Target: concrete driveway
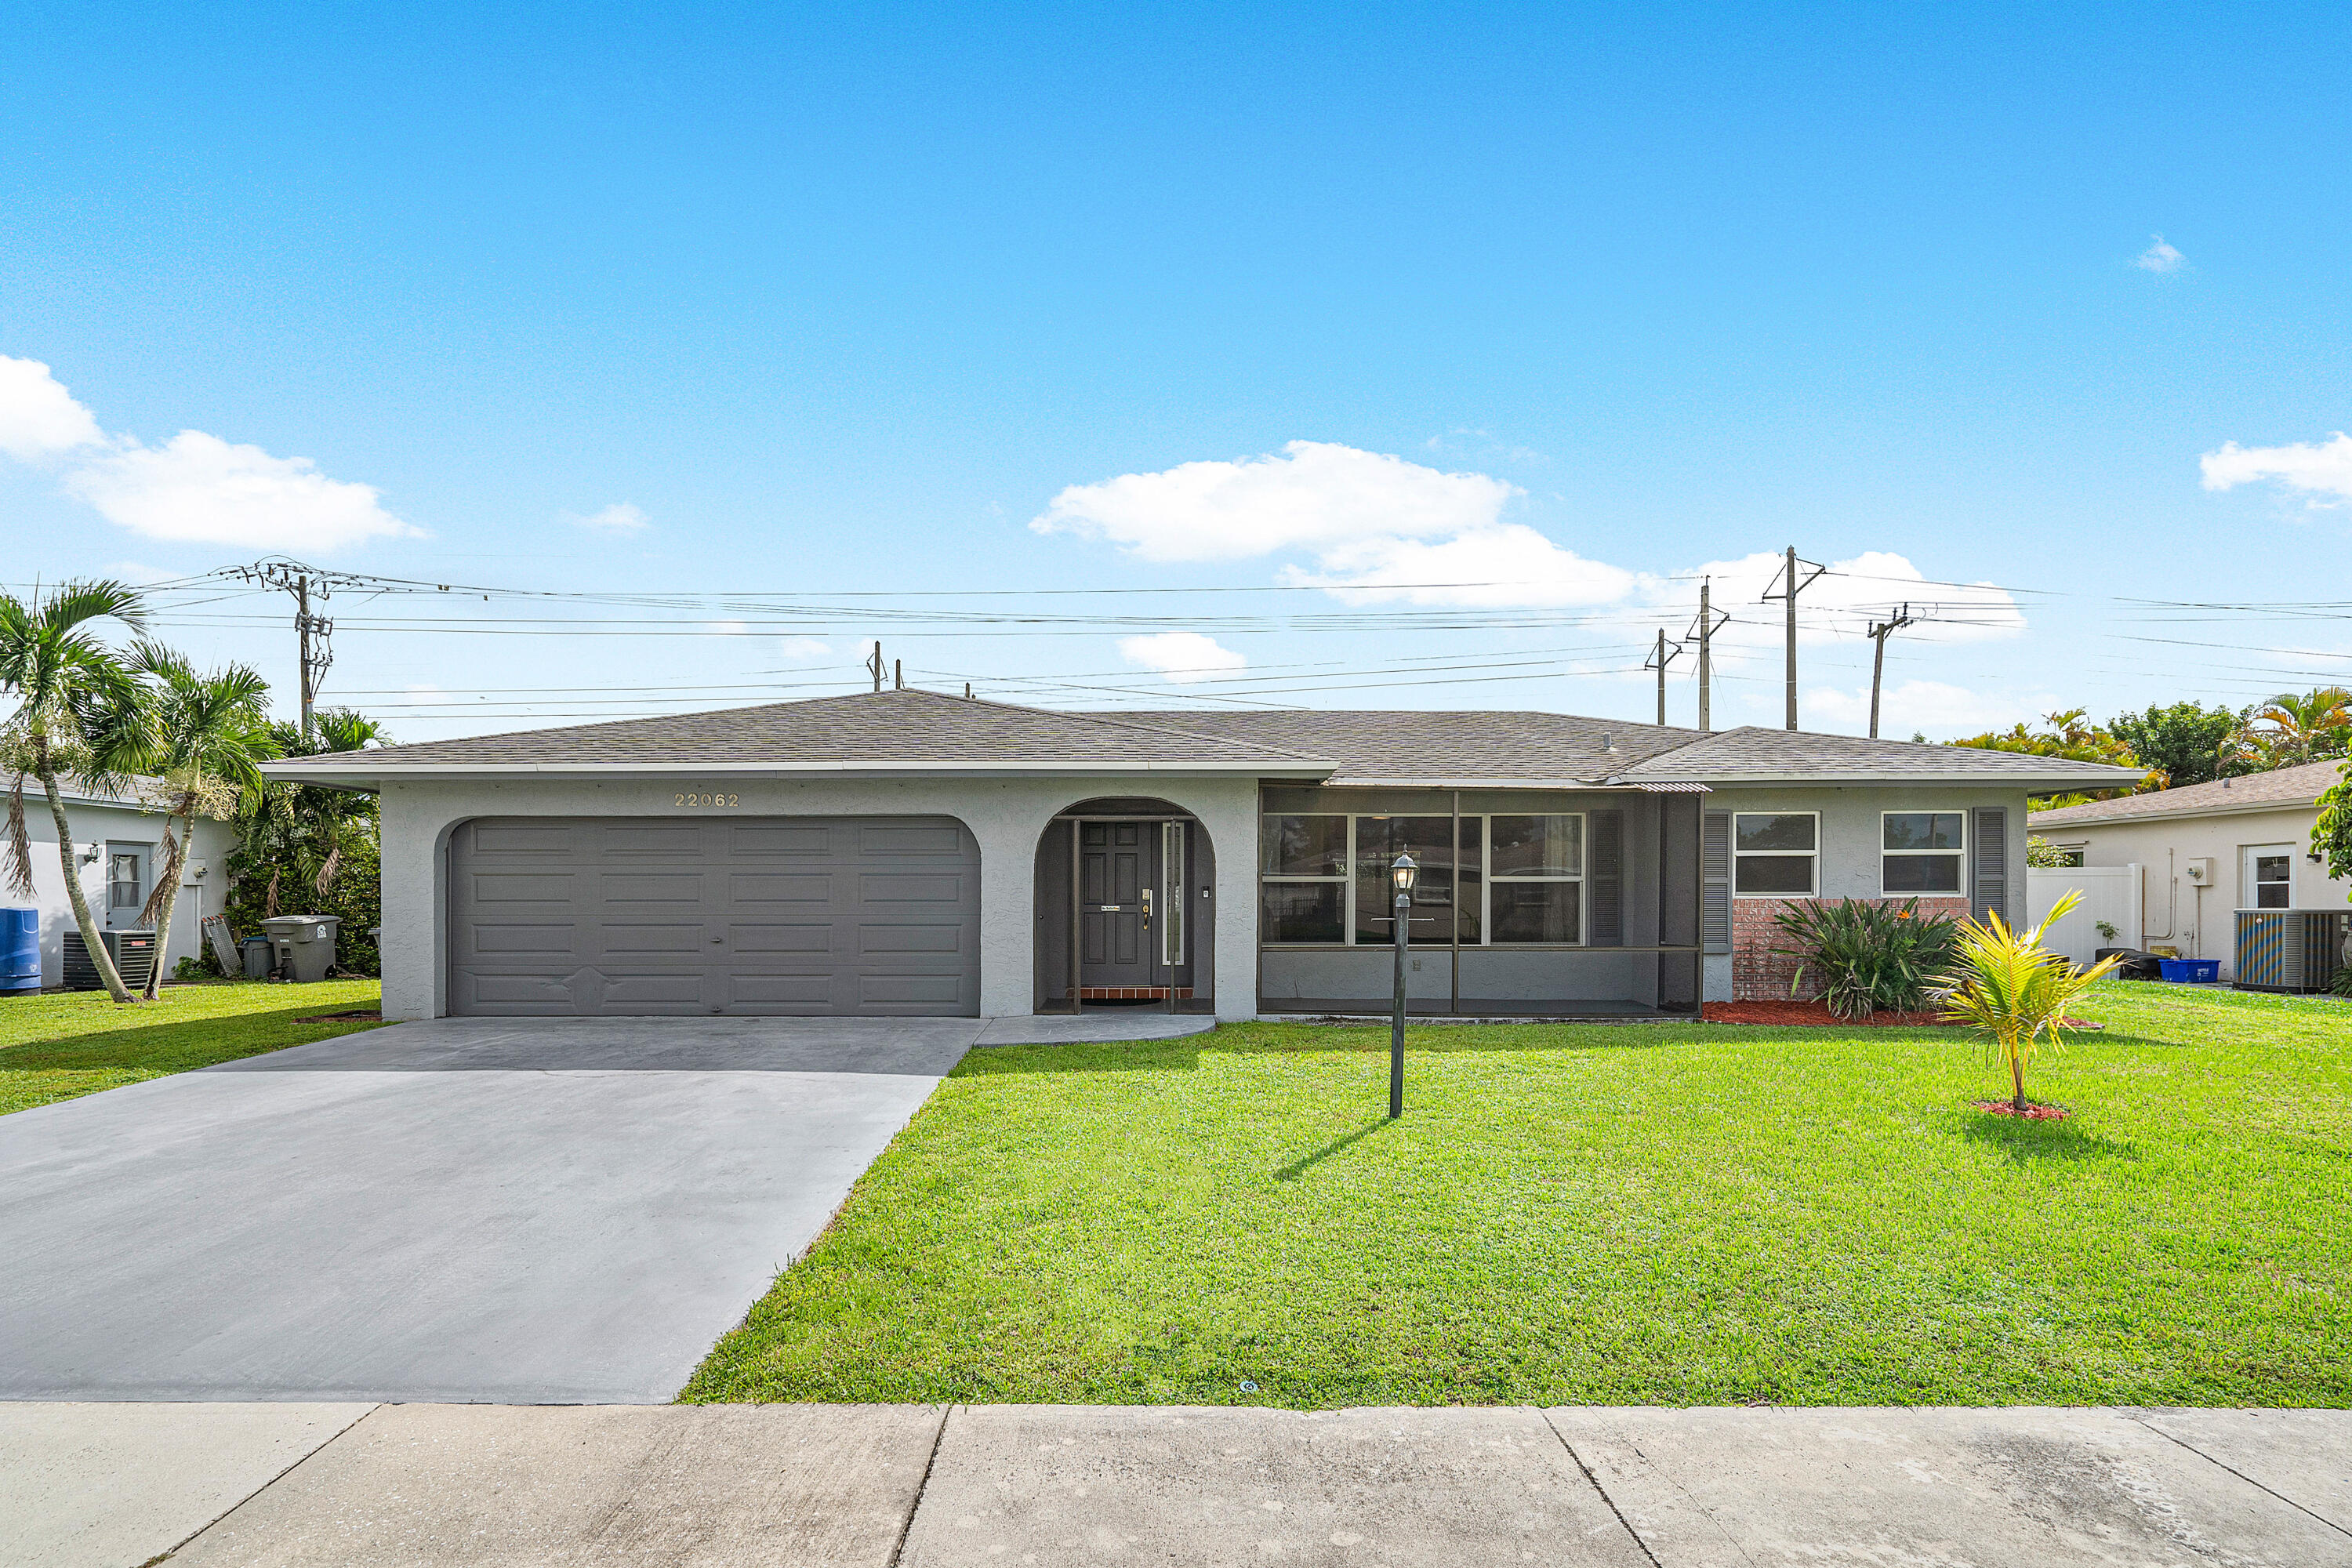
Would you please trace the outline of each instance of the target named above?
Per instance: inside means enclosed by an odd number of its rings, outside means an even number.
[[[642,1403],[669,1399],[709,1348],[820,1232],[861,1173],[968,1048],[977,1044],[1189,1032],[1210,1022],[1157,1015],[1046,1020],[438,1020],[351,1036],[0,1117],[0,1398]]]

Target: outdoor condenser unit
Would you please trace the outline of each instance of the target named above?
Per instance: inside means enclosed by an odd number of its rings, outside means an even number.
[[[135,992],[144,988],[156,959],[156,934],[149,930],[106,931],[99,933],[125,987]],[[61,935],[63,984],[68,990],[96,990],[103,984],[79,930],[68,926]]]
[[[2234,979],[2238,988],[2278,992],[2316,993],[2327,990],[2335,971],[2343,963],[2343,947],[2352,912],[2327,910],[2235,910]]]

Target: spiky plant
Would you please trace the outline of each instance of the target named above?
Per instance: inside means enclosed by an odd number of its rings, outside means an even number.
[[[1775,921],[1790,941],[1777,950],[1801,960],[1790,983],[1793,996],[1811,980],[1819,984],[1821,1000],[1840,1018],[1869,1018],[1877,1010],[1917,1011],[1926,1005],[1928,989],[1948,963],[1954,928],[1948,916],[1921,915],[1916,897],[1897,906],[1847,899],[1833,904],[1812,900],[1786,907],[1775,913]]]
[[[2080,890],[2070,890],[2059,899],[2042,923],[2021,931],[2011,929],[1997,911],[1989,912],[1984,923],[1969,920],[1958,922],[1953,960],[1942,978],[1940,1012],[1945,1018],[1971,1025],[1985,1042],[1991,1058],[2008,1066],[2012,1082],[2012,1109],[2021,1117],[2029,1109],[2024,1091],[2025,1075],[2039,1047],[2063,1048],[2071,1011],[2091,984],[2112,971],[2122,960],[2114,956],[2080,969],[2066,957],[2041,946],[2042,934],[2081,902]]]

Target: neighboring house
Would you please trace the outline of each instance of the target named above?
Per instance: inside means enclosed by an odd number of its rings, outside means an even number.
[[[2223,979],[2236,979],[2232,949],[2236,910],[2265,909],[2345,912],[2352,882],[2331,879],[2310,844],[2318,795],[2340,777],[2342,763],[2330,761],[2035,813],[2030,818],[2031,832],[2055,846],[2075,865],[2090,868],[2137,867],[2140,931],[2118,932],[2124,946],[2175,946],[2182,956],[2220,959]]]
[[[101,929],[137,929],[162,866],[164,818],[130,796],[63,788],[61,794],[77,843],[76,864],[93,918]],[[33,843],[35,893],[28,899],[0,884],[0,906],[38,908],[44,985],[62,984],[62,935],[75,925],[58,856],[54,821],[38,781],[26,779],[23,815]],[[181,958],[199,953],[203,916],[218,912],[227,900],[226,856],[236,839],[230,825],[199,819],[187,859],[163,957],[167,977]]]
[[[1790,971],[1769,916],[1790,897],[1910,897],[1937,910],[2022,911],[2027,795],[2123,783],[2128,771],[2006,752],[1748,728],[1712,733],[1535,712],[1066,712],[902,689],[770,706],[383,748],[266,764],[270,776],[382,794],[383,1006],[389,1017],[609,1014],[1017,1015],[1137,999],[1222,1016],[1388,1007],[1392,980],[1391,863],[1408,850],[1422,868],[1410,913],[1412,1005],[1433,1014],[1691,1011],[1701,1000],[1786,994]]]

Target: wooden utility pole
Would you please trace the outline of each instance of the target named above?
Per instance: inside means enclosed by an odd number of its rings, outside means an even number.
[[[1824,573],[1824,566],[1801,561],[1793,546],[1789,546],[1783,569],[1773,580],[1777,584],[1785,581],[1786,586],[1777,592],[1769,587],[1760,597],[1765,601],[1782,599],[1786,605],[1785,672],[1785,729],[1794,731],[1798,727],[1797,596],[1801,590]],[[1797,572],[1801,563],[1812,569],[1801,583],[1798,580]]]
[[[1657,724],[1663,728],[1666,723],[1666,673],[1668,665],[1684,651],[1679,642],[1670,646],[1664,631],[1662,627],[1657,631],[1654,650],[1643,667],[1645,670],[1654,668],[1657,672]]]
[[[1885,622],[1872,622],[1868,634],[1874,645],[1869,728],[1869,738],[1878,739],[1884,659],[1886,637],[1895,631],[1915,622],[1906,602]]]
[[[873,651],[866,665],[872,676],[874,692],[878,693],[883,689],[885,668],[881,643],[877,640],[873,646]]]
[[[1730,618],[1727,613],[1713,611],[1711,605],[1711,579],[1703,579],[1699,609],[1692,627],[1685,631],[1683,641],[1687,642],[1696,639],[1697,646],[1698,728],[1702,732],[1711,731],[1711,679],[1712,676],[1711,640],[1713,632]]]
[[[326,671],[332,664],[331,618],[311,612],[312,593],[322,602],[335,586],[363,586],[366,579],[320,571],[298,562],[278,559],[227,569],[228,574],[260,586],[289,592],[297,603],[295,626],[298,632],[299,715],[301,731],[306,737],[312,732],[315,708]]]

